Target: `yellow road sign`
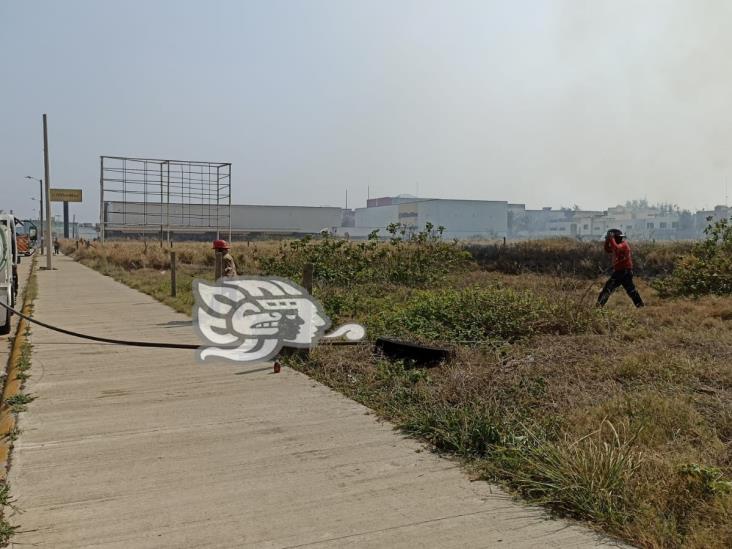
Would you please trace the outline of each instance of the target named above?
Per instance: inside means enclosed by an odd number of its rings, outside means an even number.
[[[73,189],[51,188],[50,191],[50,200],[53,202],[82,202],[82,189]]]

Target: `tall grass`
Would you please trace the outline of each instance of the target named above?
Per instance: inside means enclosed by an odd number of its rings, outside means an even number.
[[[562,514],[593,521],[618,531],[628,522],[634,505],[632,483],[641,463],[642,457],[635,446],[636,435],[622,437],[611,422],[604,420],[598,429],[578,439],[565,435],[561,439],[548,441],[527,429],[524,444],[513,445],[504,450],[498,466],[501,475],[510,480],[512,486],[531,500],[540,502]],[[611,436],[605,437],[603,431],[608,431]]]

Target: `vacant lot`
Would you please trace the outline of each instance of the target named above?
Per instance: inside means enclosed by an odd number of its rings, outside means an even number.
[[[430,442],[437,450],[461,457],[472,476],[500,483],[562,515],[571,516],[644,547],[731,547],[732,535],[732,297],[706,294],[696,298],[661,298],[644,278],[638,286],[648,306],[637,311],[620,289],[604,311],[592,306],[604,280],[589,275],[598,265],[580,263],[588,245],[568,242],[535,243],[504,251],[511,261],[489,261],[496,249],[468,252],[456,245],[442,242],[426,234],[407,242],[396,235],[388,243],[322,240],[235,245],[233,252],[242,273],[271,273],[299,278],[304,262],[315,263],[316,293],[335,323],[355,319],[367,325],[370,337],[388,335],[448,345],[454,357],[440,367],[424,370],[375,355],[370,346],[316,349],[308,361],[291,364],[366,405],[410,433]],[[178,260],[178,298],[169,298],[168,250],[154,244],[129,242],[79,248],[69,243],[65,249],[82,262],[160,299],[181,311],[191,312],[190,282],[195,277],[212,278],[213,254],[205,244],[175,244]],[[639,260],[647,266],[648,277],[670,273],[678,255],[689,252],[690,245],[639,248]],[[558,250],[573,262],[557,261]],[[523,253],[529,254],[532,262],[522,266]]]

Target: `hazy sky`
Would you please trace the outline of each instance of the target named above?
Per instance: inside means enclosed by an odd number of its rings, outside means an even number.
[[[0,208],[30,216],[39,187],[23,176],[43,177],[41,113],[49,115],[52,186],[84,188],[85,203],[71,207],[83,220],[98,220],[99,155],[119,155],[231,162],[234,202],[270,204],[344,205],[347,187],[350,207],[364,206],[369,185],[371,196],[405,193],[427,196],[524,202],[531,207],[573,205],[598,209],[639,197],[697,208],[724,202],[725,180],[732,190],[732,2],[725,0],[577,0],[429,1],[425,0],[241,1],[0,1]]]

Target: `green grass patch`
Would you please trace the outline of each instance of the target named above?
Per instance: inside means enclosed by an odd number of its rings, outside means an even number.
[[[14,413],[24,412],[27,408],[27,404],[35,400],[34,396],[20,392],[6,399],[5,403],[9,406]]]

